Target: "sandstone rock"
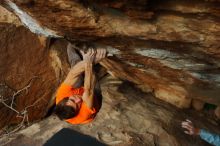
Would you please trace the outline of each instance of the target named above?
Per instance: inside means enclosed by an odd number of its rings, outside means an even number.
[[[156,92],[154,92],[156,97],[158,97],[158,98],[174,105],[180,108],[189,108],[191,104],[191,98],[185,97],[187,96],[186,93],[183,88],[176,86],[171,87],[167,86],[165,87],[158,88],[158,89],[154,91]]]
[[[92,137],[104,144],[109,145],[122,146],[145,145],[152,146],[156,145],[161,146],[175,146],[184,145],[205,146],[209,145],[197,137],[192,137],[185,134],[180,126],[180,122],[186,118],[192,120],[198,127],[202,127],[210,130],[214,132],[220,132],[217,124],[211,116],[201,112],[199,116],[195,111],[186,111],[180,110],[171,105],[152,97],[152,95],[144,93],[134,87],[134,85],[128,82],[124,82],[115,78],[107,76],[100,81],[101,85],[103,98],[102,106],[94,121],[91,123],[84,125],[70,125],[64,122],[62,122],[56,117],[52,116],[21,131],[8,137],[1,138],[0,142],[10,144],[17,143],[17,145],[25,143],[29,143],[31,145],[44,145],[52,136],[63,128],[69,128],[81,133]],[[72,141],[73,143],[77,143],[77,141]],[[72,135],[73,139],[76,135]],[[80,139],[78,139],[79,143]]]
[[[13,99],[12,96],[16,91],[23,90],[14,99],[14,103],[12,105],[17,111],[21,113],[27,110],[28,119],[25,120],[31,121],[39,119],[43,117],[47,113],[46,109],[48,102],[55,90],[53,90],[56,82],[55,74],[53,69],[49,61],[49,53],[47,49],[47,39],[41,39],[36,35],[32,33],[27,29],[22,26],[15,27],[15,25],[4,23],[0,23],[0,73],[1,75],[0,79],[0,83],[4,83],[13,90],[12,91],[11,96],[5,97],[3,98],[8,100],[6,101],[10,106]],[[17,123],[21,122],[22,118],[17,117],[17,113],[8,108],[1,104],[1,111],[0,115],[1,117],[0,128],[11,123]]]
[[[40,1],[32,1],[4,0],[0,3],[5,7],[14,12],[29,29],[33,32],[54,37],[65,37],[70,40],[74,41],[78,40],[83,41],[99,43],[110,46],[118,59],[125,64],[120,66],[126,73],[116,74],[120,78],[131,81],[152,92],[159,98],[179,107],[189,107],[190,101],[188,98],[194,98],[209,103],[219,105],[220,101],[218,96],[220,93],[219,87],[220,81],[218,74],[220,65],[218,36],[219,30],[219,23],[218,19],[220,10],[217,6],[220,1],[204,1],[198,4],[194,1],[187,1],[177,2],[173,0],[164,1],[155,1],[143,0],[135,2],[127,1],[82,1],[76,1],[60,0],[55,2],[47,1],[48,5]],[[115,67],[111,73],[116,72]],[[172,90],[179,93],[172,93]],[[206,90],[207,85],[210,89]],[[168,83],[170,87],[166,87]],[[172,98],[167,97],[172,95]],[[177,88],[182,90],[176,90]],[[174,103],[179,102],[179,104]]]
[[[1,13],[0,18],[0,22],[3,23],[12,23],[16,25],[17,26],[18,26],[22,25],[19,19],[11,12],[4,8],[5,7],[0,6],[0,15]]]
[[[94,123],[84,126],[77,126],[73,129],[95,137],[100,141],[110,145],[184,145],[207,145],[198,139],[194,140],[183,134],[179,127],[179,123],[186,118],[192,119],[199,126],[219,133],[217,123],[208,115],[187,110],[180,110],[164,102],[165,101],[180,108],[188,108],[193,100],[193,106],[197,109],[202,109],[202,101],[220,106],[220,86],[219,69],[220,65],[219,38],[219,1],[177,1],[173,0],[163,1],[144,0],[136,1],[121,0],[117,1],[111,1],[107,0],[81,1],[60,0],[56,1],[2,0],[0,4],[5,7],[0,9],[1,14],[0,21],[0,85],[7,85],[0,89],[2,95],[10,97],[6,104],[11,104],[13,93],[31,83],[28,93],[22,92],[15,98],[16,107],[12,104],[15,109],[24,114],[24,109],[28,106],[28,116],[30,121],[42,118],[54,103],[54,94],[56,89],[68,72],[69,67],[66,57],[66,39],[75,43],[85,43],[105,47],[111,53],[111,57],[104,59],[101,63],[111,75],[120,79],[108,78],[102,81],[103,100],[103,106]],[[27,143],[42,144],[54,133],[66,126],[56,119],[50,118],[23,131],[24,137],[12,137],[16,139],[12,144],[28,140]],[[20,123],[22,118],[17,118],[15,113],[1,103],[0,107],[1,127],[10,123]],[[22,26],[17,25],[17,18],[4,8],[16,14],[24,25],[36,35],[30,32]],[[156,99],[135,89],[136,86],[146,93],[150,93],[162,101]],[[48,127],[49,132],[40,129],[39,127]],[[218,107],[215,113],[218,117]],[[55,128],[54,124],[60,125]],[[15,25],[7,23],[15,23]],[[54,37],[49,39],[46,37]]]

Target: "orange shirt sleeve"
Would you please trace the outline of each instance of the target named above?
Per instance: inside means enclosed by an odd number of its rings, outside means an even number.
[[[67,119],[66,121],[72,124],[85,124],[91,122],[93,120],[96,113],[96,109],[94,108],[91,109],[88,107],[87,106],[84,102],[82,104],[79,112],[78,115],[77,115],[74,117],[70,119]]]

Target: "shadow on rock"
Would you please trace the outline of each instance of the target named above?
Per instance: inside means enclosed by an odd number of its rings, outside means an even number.
[[[60,145],[69,146],[82,146],[86,145],[99,146],[106,146],[106,145],[100,142],[94,138],[91,137],[87,135],[82,134],[78,132],[67,128],[63,128],[45,143],[44,146],[62,146]]]

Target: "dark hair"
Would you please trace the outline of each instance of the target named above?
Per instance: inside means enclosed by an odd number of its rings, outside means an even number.
[[[77,114],[74,108],[70,106],[66,105],[69,99],[67,96],[66,98],[65,98],[59,102],[56,106],[55,110],[55,114],[59,117],[59,119],[63,120],[64,119],[68,119],[73,117]]]

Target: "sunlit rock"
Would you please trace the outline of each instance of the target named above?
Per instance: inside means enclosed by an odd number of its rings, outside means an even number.
[[[124,0],[115,1],[105,0],[72,1],[68,0],[47,1],[21,0],[0,0],[0,6],[0,86],[1,101],[0,108],[1,126],[0,134],[7,134],[13,124],[17,124],[14,130],[19,130],[35,121],[50,115],[54,105],[55,91],[67,74],[70,68],[66,54],[66,46],[69,40],[78,50],[85,49],[81,46],[90,46],[106,48],[109,52],[108,57],[100,62],[102,72],[97,72],[101,86],[103,97],[102,107],[93,123],[83,126],[77,126],[73,128],[82,133],[87,134],[108,145],[170,145],[208,145],[203,142],[185,135],[180,127],[180,122],[186,118],[190,119],[199,127],[208,129],[214,132],[219,132],[218,124],[212,114],[202,111],[205,103],[216,105],[215,115],[219,118],[220,92],[220,47],[219,42],[220,18],[219,0],[201,1],[184,1],[169,0],[165,1],[143,0],[134,1]],[[47,120],[37,123],[29,128],[22,131],[23,136],[16,137],[10,134],[13,138],[12,145],[25,142],[30,145],[45,143],[53,134],[64,127],[71,127],[50,116]],[[198,111],[190,109],[191,106]],[[55,128],[54,124],[60,125]]]

